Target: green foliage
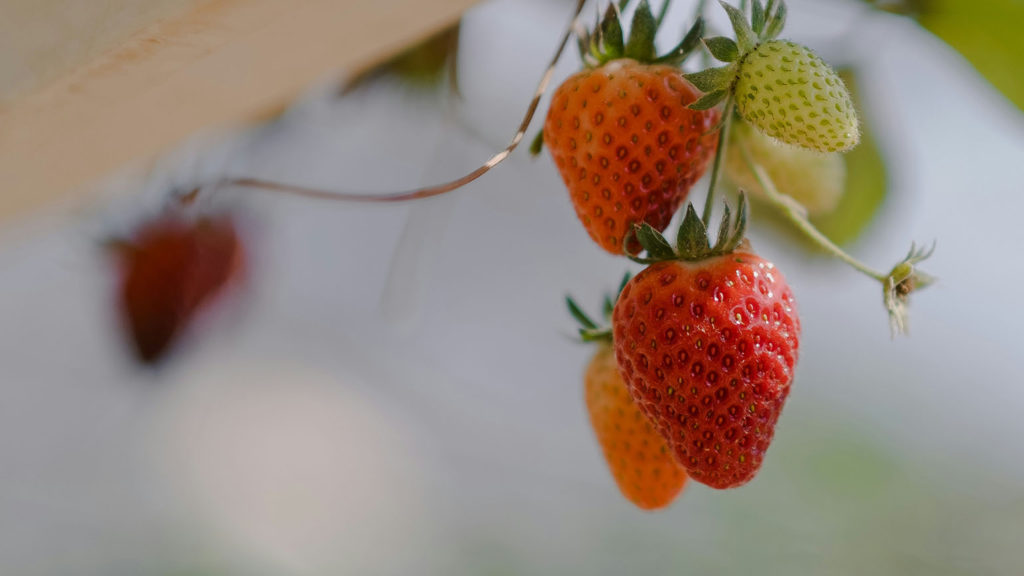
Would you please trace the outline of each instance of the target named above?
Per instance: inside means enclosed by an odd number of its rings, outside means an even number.
[[[1021,72],[1021,66],[1024,61],[1024,36],[1020,28],[1024,21],[1024,0],[927,0],[920,2],[918,18],[919,23],[958,51],[1020,110],[1024,112],[1024,76]]]
[[[925,28],[940,38],[960,53],[996,88],[1002,92],[1020,110],[1024,111],[1024,76],[1018,72],[1024,56],[1024,35],[1020,34],[1019,27],[1024,21],[1024,3],[1020,0],[863,0],[880,10],[914,17]]]

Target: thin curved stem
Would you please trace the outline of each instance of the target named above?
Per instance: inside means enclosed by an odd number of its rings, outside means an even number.
[[[212,192],[222,187],[235,186],[254,188],[318,199],[355,202],[384,203],[402,202],[426,198],[443,194],[457,189],[474,181],[502,162],[512,153],[522,140],[550,83],[555,67],[566,47],[586,0],[577,0],[572,20],[565,32],[554,55],[537,86],[534,95],[517,131],[508,145],[474,170],[454,180],[439,184],[400,192],[386,193],[354,192],[336,191],[300,186],[251,177],[225,177],[209,185]]]
[[[741,141],[739,148],[744,159],[748,166],[754,174],[768,201],[775,207],[780,210],[793,225],[818,246],[862,273],[884,284],[890,275],[880,272],[865,264],[848,254],[818,230],[806,217],[806,210],[792,198],[779,192],[770,178],[762,167],[753,160],[745,145]]]
[[[702,214],[702,220],[706,228],[710,226],[712,212],[713,208],[714,198],[722,164],[724,159],[732,116],[732,111],[734,103],[734,97],[731,92],[725,103],[723,114],[723,118],[720,124],[720,131],[711,173],[709,187]]]

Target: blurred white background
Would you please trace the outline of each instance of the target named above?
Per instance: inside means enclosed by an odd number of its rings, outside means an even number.
[[[858,2],[791,0],[788,36],[857,68],[869,119],[888,161],[891,184],[886,204],[852,252],[882,268],[901,258],[913,240],[939,244],[925,268],[941,281],[912,299],[912,336],[890,341],[879,288],[842,265],[804,251],[785,235],[754,223],[753,244],[783,271],[796,292],[804,330],[798,376],[762,472],[754,483],[723,493],[692,483],[666,513],[640,513],[619,496],[590,432],[582,400],[582,369],[592,351],[574,342],[563,294],[594,304],[633,265],[601,252],[584,235],[549,157],[531,160],[522,149],[490,175],[448,196],[412,205],[350,206],[235,189],[215,199],[244,212],[253,270],[243,299],[213,312],[160,370],[137,368],[116,328],[112,270],[98,243],[158,207],[168,186],[223,171],[336,188],[385,191],[445,180],[475,167],[510,137],[572,8],[567,1],[492,0],[467,13],[461,39],[461,103],[384,81],[339,100],[319,88],[274,124],[232,136],[206,135],[168,157],[151,174],[123,173],[109,184],[109,197],[35,216],[0,230],[0,574],[35,575],[606,574],[722,573],[1017,574],[1024,524],[1024,385],[1017,362],[1024,352],[1016,249],[1021,233],[1024,119],[955,52],[907,20],[868,12]],[[691,2],[677,1],[661,39],[665,45],[690,22]],[[579,61],[568,51],[557,77],[569,75]],[[860,28],[838,45],[834,39],[854,22]]]

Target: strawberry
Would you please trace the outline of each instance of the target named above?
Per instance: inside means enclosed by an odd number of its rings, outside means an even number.
[[[733,121],[724,168],[725,174],[734,185],[757,196],[765,194],[756,177],[747,164],[744,153],[748,153],[753,161],[762,167],[779,189],[802,205],[810,216],[826,214],[834,210],[844,192],[846,168],[843,156],[837,152],[824,154],[778,143],[760,132],[751,128],[744,121]]]
[[[767,135],[786,143],[821,152],[847,151],[859,143],[858,119],[849,92],[836,72],[807,47],[789,41],[773,40],[762,44],[745,57],[740,66],[735,89],[737,108],[743,118]]]
[[[737,40],[721,37],[705,39],[705,44],[714,56],[729,65],[686,75],[688,79],[707,94],[691,107],[704,109],[726,99],[734,100],[736,108],[745,120],[764,134],[785,143],[820,152],[847,151],[859,142],[858,119],[849,92],[836,72],[807,47],[789,41],[776,39],[783,28],[787,14],[785,2],[770,0],[765,8],[759,0],[755,0],[751,22],[735,7],[721,3],[729,15]]]
[[[665,55],[656,58],[653,41],[657,26],[646,0],[641,1],[635,13],[629,39],[625,45],[614,2],[594,34],[580,39],[586,67],[566,80],[555,90],[543,130],[543,139],[565,183],[578,216],[592,239],[608,252],[619,255],[625,250],[637,252],[639,245],[624,246],[624,239],[635,223],[646,223],[660,230],[665,228],[694,183],[704,174],[717,142],[717,132],[712,130],[720,117],[719,111],[687,109],[700,95],[684,78],[677,65],[695,48],[703,25],[698,21],[680,45]]]
[[[650,265],[625,286],[613,310],[613,332],[617,362],[633,397],[656,426],[692,479],[718,489],[735,487],[750,481],[759,470],[790,388],[798,354],[800,324],[791,290],[775,266],[756,255],[742,238],[745,222],[745,203],[743,195],[737,223],[730,228],[728,209],[715,247],[710,247],[703,223],[689,204],[674,250],[653,228],[642,227],[637,234],[649,257],[640,260]]]
[[[647,511],[669,506],[685,485],[687,478],[685,471],[674,459],[665,441],[632,399],[620,373],[611,344],[611,332],[599,328],[586,316],[572,300],[568,299],[569,310],[584,326],[580,333],[585,340],[598,340],[600,346],[588,365],[584,379],[586,404],[591,424],[612,475],[622,494],[637,507]],[[612,302],[606,299],[606,312],[611,313]]]
[[[130,240],[116,245],[122,271],[119,292],[119,306],[138,358],[145,363],[157,363],[187,326],[197,311],[217,296],[232,279],[238,277],[242,260],[242,249],[233,222],[227,217],[206,217],[190,222],[175,216],[164,216],[143,224]]]

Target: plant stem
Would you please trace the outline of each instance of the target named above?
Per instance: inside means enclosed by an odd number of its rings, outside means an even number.
[[[806,210],[792,198],[779,192],[770,178],[762,167],[753,160],[745,145],[741,142],[739,147],[745,161],[755,176],[769,202],[783,213],[791,223],[818,246],[862,273],[884,284],[887,280],[888,274],[880,272],[866,265],[848,254],[830,240],[809,222],[806,216]]]
[[[732,112],[734,101],[734,97],[730,90],[723,111],[723,117],[719,128],[720,132],[713,163],[708,192],[706,197],[702,215],[702,220],[706,228],[710,226],[714,197],[725,153],[732,116]]]

